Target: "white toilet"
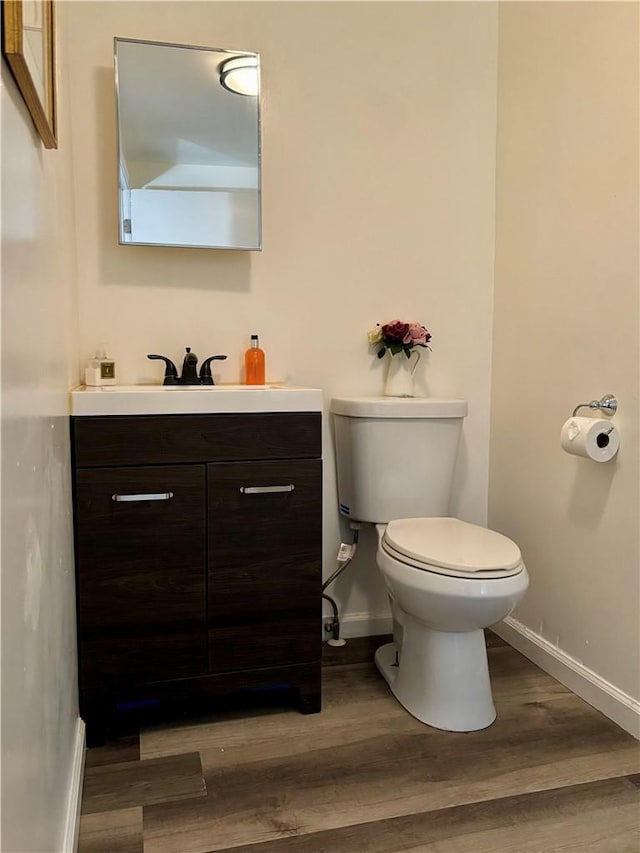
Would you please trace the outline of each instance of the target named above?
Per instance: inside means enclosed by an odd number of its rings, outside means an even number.
[[[447,516],[457,448],[468,403],[461,399],[361,397],[333,399],[331,409],[334,417],[340,511],[351,520],[375,523],[378,533],[377,562],[390,595],[394,625],[394,642],[378,648],[374,661],[400,703],[417,719],[436,728],[453,731],[472,731],[488,727],[496,718],[491,690],[483,629],[505,618],[521,600],[530,581],[517,544],[497,532]]]

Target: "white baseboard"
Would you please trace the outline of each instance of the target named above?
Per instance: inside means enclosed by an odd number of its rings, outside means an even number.
[[[581,663],[512,617],[508,617],[497,625],[491,626],[491,630],[545,671],[640,741],[640,703],[610,683]]]
[[[76,728],[71,773],[68,790],[65,828],[62,845],[61,853],[75,853],[78,847],[79,835],[79,828],[85,757],[85,724],[82,719],[78,717]]]
[[[369,636],[373,636],[392,633],[392,617],[387,613],[378,615],[365,612],[347,614],[340,617],[340,636],[345,639]]]

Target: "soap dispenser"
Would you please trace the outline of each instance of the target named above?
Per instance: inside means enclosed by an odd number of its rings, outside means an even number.
[[[107,356],[107,348],[106,344],[102,343],[96,349],[95,356],[89,360],[85,369],[85,385],[89,386],[116,385],[115,362]]]
[[[245,351],[245,384],[250,385],[265,385],[265,353],[259,346],[258,334],[251,334],[251,347]]]

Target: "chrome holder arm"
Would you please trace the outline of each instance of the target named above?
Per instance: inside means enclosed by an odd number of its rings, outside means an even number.
[[[593,400],[587,403],[578,404],[573,410],[572,417],[575,417],[578,411],[582,408],[598,409],[604,414],[608,416],[613,416],[616,412],[618,407],[618,403],[614,395],[608,394],[603,396],[600,400]]]

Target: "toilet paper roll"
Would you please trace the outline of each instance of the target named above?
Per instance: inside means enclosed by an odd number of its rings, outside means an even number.
[[[587,458],[599,462],[607,462],[615,456],[619,448],[619,433],[615,426],[608,420],[585,417],[572,417],[564,423],[561,433],[561,444],[563,449],[570,454]]]

